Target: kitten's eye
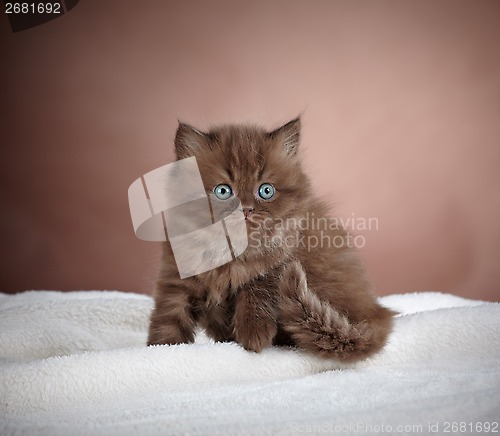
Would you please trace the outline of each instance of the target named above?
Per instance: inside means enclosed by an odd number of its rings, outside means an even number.
[[[230,186],[226,184],[218,184],[214,189],[214,193],[217,198],[221,200],[226,200],[232,196],[233,194],[232,190]]]
[[[273,185],[269,183],[263,183],[259,188],[259,196],[264,199],[267,200],[271,199],[275,194],[275,189]]]

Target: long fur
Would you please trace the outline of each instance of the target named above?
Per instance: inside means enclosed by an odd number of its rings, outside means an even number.
[[[174,144],[178,159],[196,156],[207,194],[211,194],[214,187],[221,183],[230,185],[243,206],[254,210],[247,222],[249,246],[245,252],[234,260],[213,270],[180,280],[170,243],[164,243],[159,276],[155,293],[155,308],[151,317],[148,344],[171,344],[194,341],[194,328],[200,324],[215,341],[236,341],[249,350],[258,351],[273,344],[295,346],[324,357],[347,361],[364,359],[379,351],[385,344],[392,327],[393,312],[378,304],[356,251],[348,242],[350,234],[341,226],[326,226],[322,229],[316,224],[330,217],[327,205],[317,198],[303,169],[298,151],[300,140],[300,119],[296,119],[271,132],[255,126],[237,125],[222,126],[205,133],[186,124],[180,123]],[[272,183],[277,191],[271,200],[264,201],[256,194],[261,183]]]

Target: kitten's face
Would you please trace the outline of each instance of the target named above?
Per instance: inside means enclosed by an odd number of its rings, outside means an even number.
[[[309,183],[303,172],[297,155],[300,133],[300,122],[298,118],[272,132],[267,132],[259,128],[246,126],[228,126],[217,128],[205,133],[183,124],[179,126],[175,142],[178,160],[195,155],[207,194],[214,200],[223,206],[225,202],[229,204],[235,198],[239,199],[246,217],[249,245],[245,253],[246,257],[272,250],[292,229],[286,230],[284,223],[291,227],[295,221],[306,213],[310,195]]]

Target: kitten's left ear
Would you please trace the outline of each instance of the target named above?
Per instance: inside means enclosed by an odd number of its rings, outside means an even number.
[[[270,138],[276,138],[282,145],[284,150],[288,156],[295,156],[297,153],[300,141],[301,122],[300,116],[292,120],[275,130],[269,133]]]

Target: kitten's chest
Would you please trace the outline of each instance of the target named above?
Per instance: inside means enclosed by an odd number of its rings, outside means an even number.
[[[266,273],[266,264],[259,262],[236,262],[232,262],[198,276],[199,280],[205,285],[207,292],[206,299],[207,303],[218,304],[232,297],[237,294],[239,290],[249,284],[258,277]]]

